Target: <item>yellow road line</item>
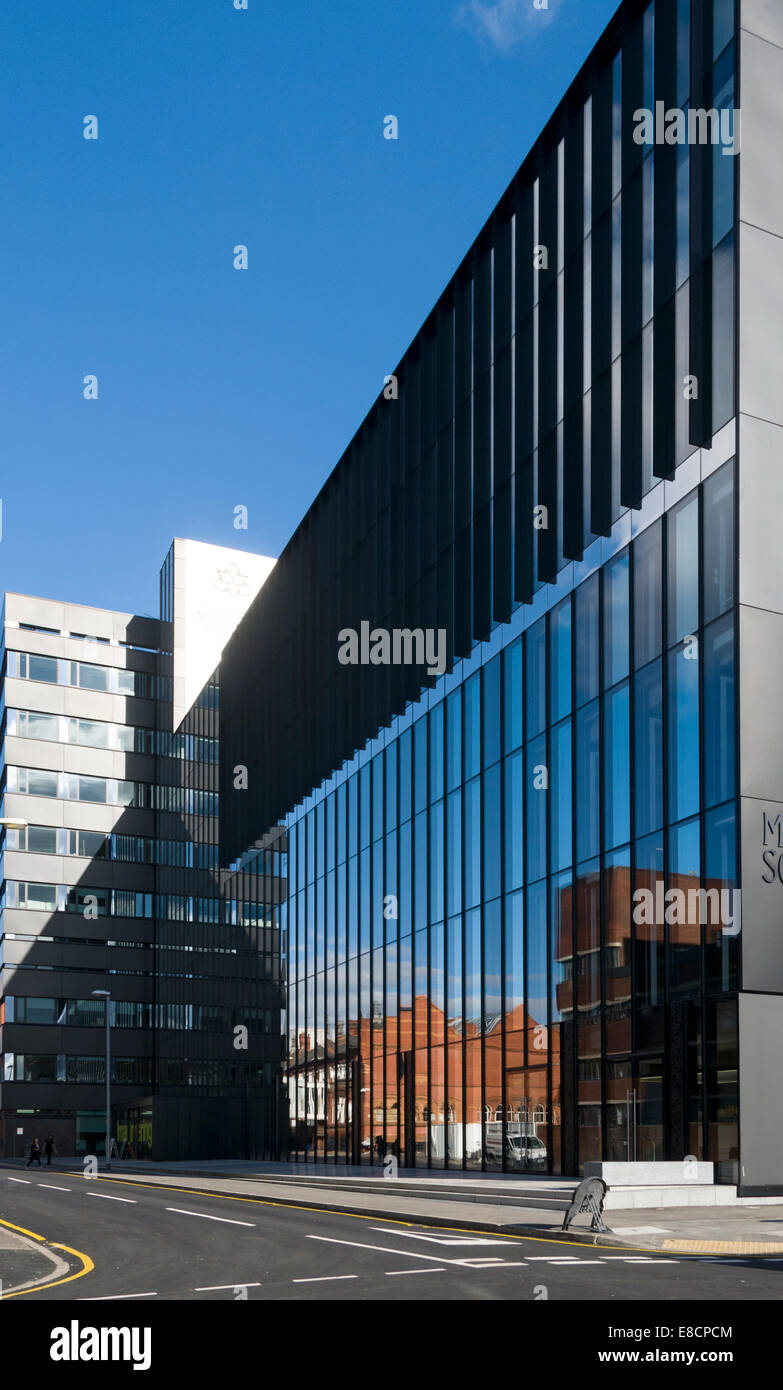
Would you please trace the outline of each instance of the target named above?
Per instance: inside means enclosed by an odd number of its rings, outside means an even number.
[[[0,1224],[10,1229],[18,1232],[39,1242],[46,1242],[46,1237],[37,1234],[30,1231],[25,1228],[18,1226],[4,1220],[0,1220]]]
[[[0,1295],[0,1301],[20,1296],[24,1296],[49,1289],[83,1277],[94,1269],[94,1262],[85,1254],[62,1244],[49,1242],[47,1238],[0,1219],[0,1225],[24,1235],[34,1240],[42,1243],[54,1250],[63,1250],[79,1259],[82,1264],[81,1270],[62,1278],[41,1283]]]

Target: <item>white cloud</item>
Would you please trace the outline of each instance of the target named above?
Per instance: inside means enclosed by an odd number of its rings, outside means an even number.
[[[562,0],[546,0],[546,8],[537,8],[532,0],[463,0],[456,12],[457,21],[473,29],[481,39],[488,40],[497,50],[508,51],[525,36],[535,31],[535,27],[551,21]]]

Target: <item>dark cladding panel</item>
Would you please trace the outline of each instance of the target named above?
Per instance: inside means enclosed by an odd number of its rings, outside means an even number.
[[[534,506],[533,455],[517,462],[515,475],[514,526],[514,590],[516,602],[531,603],[534,590],[533,575],[533,512]]]
[[[450,301],[441,306],[438,316],[437,335],[437,426],[439,433],[453,421],[455,400],[454,320],[455,316],[453,302]]]
[[[675,317],[677,218],[671,214],[677,207],[677,177],[678,147],[664,143],[655,145],[654,256],[653,424],[653,473],[655,477],[668,478],[673,476],[676,463],[676,401],[679,388],[675,375],[676,355]],[[656,101],[663,101],[665,111],[677,107],[677,49],[670,36],[677,32],[677,0],[656,0],[655,55],[655,85]]]
[[[491,371],[487,370],[477,381],[474,394],[474,471],[473,516],[474,560],[473,587],[473,637],[480,641],[489,635],[491,620],[491,509],[490,505],[491,485],[491,446],[492,430],[491,411],[492,389]],[[479,517],[484,519],[479,525]]]
[[[642,287],[644,264],[642,155],[647,148],[636,143],[634,113],[643,106],[644,88],[644,38],[642,15],[626,12],[623,25],[622,67],[622,206],[621,255],[621,461],[620,498],[622,506],[639,508],[642,500],[642,407],[641,334],[643,324]]]
[[[563,533],[563,553],[566,559],[580,558],[583,547],[583,430],[584,300],[583,287],[584,265],[584,136],[583,103],[581,99],[569,109],[565,148],[565,202],[564,213],[565,243],[563,351],[564,392]]]
[[[698,398],[690,402],[690,441],[693,446],[711,447],[712,434],[712,206],[713,150],[711,145],[697,143],[690,147],[690,193],[691,197],[689,306],[690,326],[690,373],[698,379]],[[712,8],[701,0],[691,0],[691,108],[708,110],[711,106],[713,33]]]
[[[471,556],[471,527],[466,527],[456,533],[454,545],[454,654],[455,660],[469,655],[472,646],[471,635],[471,575],[472,571]]]
[[[455,292],[455,376],[456,388],[455,411],[455,524],[458,529],[470,524],[472,503],[471,483],[472,465],[471,391],[472,387],[472,280],[459,277]]]
[[[420,426],[419,395],[420,365],[417,360],[412,360],[407,367],[405,384],[400,393],[404,408],[404,476],[405,480],[404,505],[405,518],[404,581],[404,600],[406,607],[410,604],[418,581],[419,551],[418,469],[420,458]]]
[[[473,528],[474,554],[473,559],[473,638],[478,641],[487,639],[491,629],[491,538],[492,518],[491,507],[489,503],[474,517]]]
[[[500,622],[509,620],[511,605],[511,482],[511,348],[508,344],[496,358],[494,369],[494,440],[493,533],[492,537],[493,553],[493,618]]]
[[[563,430],[564,449],[563,482],[564,493],[563,502],[564,527],[563,542],[563,554],[566,559],[580,559],[583,552],[584,501],[583,490],[584,479],[583,462],[584,410],[582,399],[576,405],[566,408]]]
[[[612,493],[611,460],[611,315],[608,307],[611,303],[612,281],[612,224],[611,207],[612,185],[612,67],[604,64],[596,67],[594,74],[592,113],[592,322],[591,345],[593,384],[591,406],[591,474],[590,527],[594,535],[609,534],[611,527]]]
[[[447,663],[450,669],[453,660],[454,644],[454,566],[455,562],[453,512],[454,427],[452,422],[441,431],[437,450],[438,486],[438,598],[437,627],[447,631]]]
[[[541,514],[542,520],[546,523],[537,527],[538,553],[538,577],[543,582],[553,582],[557,573],[557,432],[553,430],[539,443],[538,458],[538,493],[535,506],[546,506],[546,514]]]
[[[457,276],[455,284],[455,366],[454,513],[455,536],[454,553],[454,646],[455,659],[467,655],[472,646],[472,549],[471,526],[472,504],[472,407],[471,396],[473,381],[473,281],[469,267]]]
[[[592,466],[591,489],[591,529],[595,535],[608,535],[611,530],[611,493],[607,495],[606,474],[611,478],[611,375],[607,370],[599,378],[594,378],[591,396],[591,452]]]
[[[539,310],[538,360],[538,419],[539,439],[555,428],[557,421],[557,326],[558,186],[557,147],[553,145],[544,152],[539,171],[539,209],[538,242],[541,257],[546,262],[538,272]]]
[[[529,183],[519,188],[515,224],[516,301],[515,310],[515,471],[532,455],[534,403],[533,396],[534,374],[533,325],[534,281],[535,271],[533,257],[534,241],[533,190]]]
[[[512,266],[511,261],[512,251],[511,212],[502,212],[495,223],[493,262],[493,295],[494,311],[493,340],[495,361],[503,349],[509,345],[512,334]]]
[[[511,525],[512,363],[511,332],[512,323],[511,224],[510,215],[499,217],[496,227],[494,256],[494,351],[493,402],[493,499],[492,544],[492,618],[499,622],[507,621],[511,610]]]
[[[474,374],[477,381],[490,369],[492,358],[492,247],[488,232],[484,238],[476,257],[474,315]]]
[[[421,360],[421,446],[423,455],[435,446],[437,433],[438,377],[438,346],[434,321],[427,325],[422,335]]]
[[[511,491],[510,482],[506,482],[501,485],[496,485],[493,501],[493,566],[492,575],[493,597],[493,619],[497,622],[507,622],[510,616],[511,608]]]
[[[534,329],[533,314],[534,292],[534,223],[533,190],[531,181],[519,179],[516,193],[515,236],[514,445],[513,467],[514,471],[514,558],[513,591],[515,601],[530,602],[533,594],[533,483],[532,465],[534,398]]]
[[[492,352],[492,262],[491,243],[486,236],[477,256],[474,289],[474,386],[473,409],[473,485],[472,508],[473,530],[473,620],[472,633],[474,640],[484,640],[489,634],[491,623],[491,546],[492,542],[490,501],[492,484],[492,379],[491,374]]]

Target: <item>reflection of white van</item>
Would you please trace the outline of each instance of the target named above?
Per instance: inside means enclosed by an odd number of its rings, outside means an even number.
[[[543,1167],[546,1163],[547,1153],[545,1145],[537,1136],[506,1132],[504,1149],[503,1151],[502,1125],[493,1123],[487,1126],[485,1137],[485,1148],[487,1159],[499,1163],[504,1150],[507,1168],[520,1168]]]
[[[508,1167],[543,1167],[546,1163],[547,1153],[545,1145],[537,1136],[528,1135],[506,1134],[506,1158]]]

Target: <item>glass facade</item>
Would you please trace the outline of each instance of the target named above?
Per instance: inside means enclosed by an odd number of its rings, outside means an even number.
[[[395,373],[396,392],[380,396],[224,650],[220,666],[173,735],[174,551],[161,570],[161,648],[149,670],[125,670],[58,656],[9,651],[6,674],[19,682],[5,717],[15,756],[4,771],[7,792],[37,798],[28,826],[8,830],[7,849],[147,867],[144,894],[106,886],[105,876],[10,872],[0,907],[27,909],[9,943],[25,941],[39,911],[139,917],[137,975],[154,975],[152,1096],[137,1096],[121,1123],[135,1147],[174,1142],[195,1155],[212,1101],[227,1101],[226,1143],[249,1154],[352,1162],[572,1174],[594,1159],[712,1158],[720,1181],[738,1178],[738,942],[718,910],[738,883],[735,303],[736,161],[708,145],[637,143],[632,132],[637,108],[731,110],[736,96],[734,5],[706,0],[693,27],[691,0],[653,0],[622,10],[511,184]],[[446,636],[441,675],[410,659],[341,664],[340,634],[365,629]],[[34,708],[53,685],[155,702],[127,724]],[[62,1042],[10,1054],[14,1078],[91,1081],[95,1072]],[[49,799],[120,807],[129,818],[107,833],[47,825]],[[62,769],[73,750],[127,753],[134,780],[38,767],[40,743]]]
[[[288,1065],[293,1149],[304,1156],[370,1162],[391,1151],[407,1164],[575,1172],[590,1158],[708,1156],[729,1176],[736,1159],[736,1063],[724,1067],[736,1008],[737,944],[688,891],[734,888],[736,882],[734,652],[733,461],[729,461],[615,552],[562,597],[550,593],[548,611],[518,610],[513,622],[413,707],[288,819]],[[638,889],[665,903],[669,889],[682,890],[685,912],[640,913]]]
[[[709,0],[694,25],[690,0],[653,0],[623,10],[540,138],[397,370],[398,395],[378,399],[279,563],[273,580],[226,647],[221,667],[221,854],[238,866],[263,828],[283,824],[288,834],[287,892],[282,917],[287,988],[286,1045],[291,1151],[304,1158],[450,1167],[576,1173],[591,1159],[711,1157],[720,1180],[737,1180],[737,942],[716,908],[738,886],[736,664],[735,298],[736,162],[710,144],[635,139],[637,109],[672,109],[734,108],[736,55],[733,6]],[[410,664],[340,667],[330,638],[366,624],[446,632],[445,674],[429,679]],[[254,796],[235,795],[229,769],[251,758],[265,773]]]

